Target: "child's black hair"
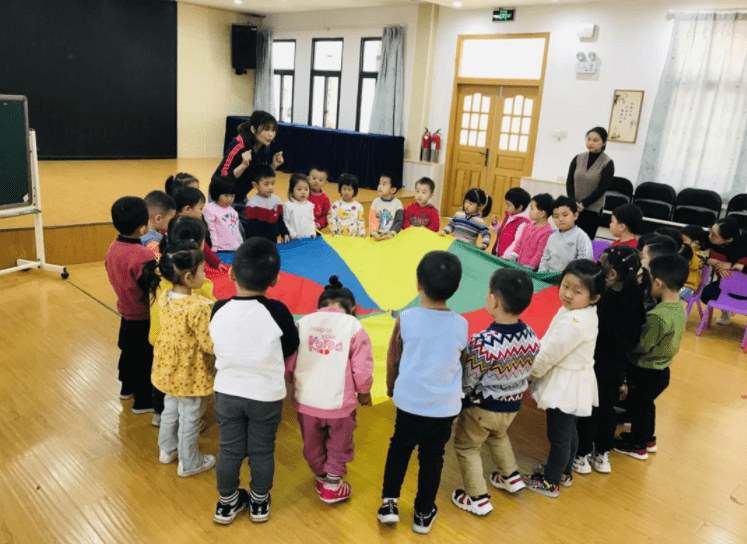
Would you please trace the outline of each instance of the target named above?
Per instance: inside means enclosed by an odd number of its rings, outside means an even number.
[[[478,205],[478,214],[484,217],[488,215],[492,208],[492,197],[480,188],[470,188],[465,194],[463,198],[463,210],[465,201],[469,201]],[[485,207],[481,211],[480,209],[481,205]]]
[[[180,187],[186,186],[192,183],[198,183],[197,178],[190,174],[185,172],[181,172],[167,178],[165,185],[165,192],[169,195],[173,195],[174,190]]]
[[[509,268],[501,268],[492,273],[490,280],[490,293],[497,297],[500,301],[503,308],[507,313],[518,316],[530,305],[534,289],[531,278],[525,271]]]
[[[521,212],[526,211],[530,201],[531,201],[531,195],[524,189],[520,187],[511,187],[505,194],[505,199],[513,204],[514,208],[519,209],[517,208],[522,207]]]
[[[680,230],[681,236],[687,236],[690,240],[699,244],[699,250],[705,250],[708,246],[708,232],[700,226],[696,225],[687,225]]]
[[[194,207],[201,203],[205,203],[205,196],[199,189],[187,186],[183,186],[174,190],[173,197],[177,207],[177,213],[181,213],[185,207]]]
[[[243,242],[238,248],[234,257],[232,268],[237,282],[242,288],[252,291],[264,292],[271,286],[278,276],[280,269],[280,257],[276,245],[268,239],[260,237],[252,237]]]
[[[320,164],[313,164],[309,170],[309,176],[311,172],[310,171],[315,170],[321,173],[325,173],[329,178],[329,169],[326,165]]]
[[[714,224],[719,225],[719,233],[722,239],[731,239],[735,238],[739,235],[740,231],[739,224],[735,218],[727,216],[717,220]]]
[[[355,316],[356,302],[353,293],[340,282],[338,276],[332,275],[329,279],[329,284],[325,286],[323,293],[320,296],[318,303],[318,308],[323,308],[335,303],[339,304],[348,315]]]
[[[274,169],[268,165],[262,164],[258,164],[252,168],[251,173],[251,179],[253,183],[259,183],[262,179],[273,178],[273,180],[276,176],[276,173]]]
[[[651,260],[649,264],[649,268],[652,280],[659,279],[670,289],[674,291],[679,291],[684,285],[687,280],[689,273],[689,266],[687,260],[679,254],[670,254],[656,257]]]
[[[659,227],[654,230],[654,234],[662,236],[666,236],[674,240],[678,248],[682,245],[682,236],[680,230],[673,227],[668,227]]]
[[[640,208],[634,204],[624,204],[617,207],[612,211],[612,215],[614,216],[618,223],[625,224],[629,231],[634,234],[639,234],[642,229],[643,221],[643,214]]]
[[[113,203],[111,210],[112,221],[115,228],[119,233],[125,236],[129,236],[137,233],[138,229],[148,225],[149,219],[148,209],[145,202],[142,198],[133,196],[128,196],[120,198]]]
[[[207,230],[203,221],[193,217],[184,215],[174,217],[169,223],[168,229],[159,243],[159,252],[162,254],[168,250],[168,247],[179,243],[190,242],[196,243],[199,246],[204,243],[207,234]]]
[[[205,261],[205,257],[203,252],[198,244],[192,241],[185,241],[176,243],[171,245],[163,252],[159,261],[158,268],[162,277],[175,285],[181,285],[185,275],[189,272],[196,275],[199,265]],[[151,286],[151,298],[154,300],[158,285]]]
[[[172,210],[176,210],[176,204],[173,198],[164,192],[159,190],[154,190],[147,194],[144,200],[148,210],[149,215],[153,216],[157,214],[165,214]]]
[[[554,200],[552,196],[547,193],[538,194],[531,198],[530,202],[534,200],[537,210],[545,212],[547,218],[552,216]]]
[[[290,199],[291,197],[296,185],[300,182],[303,182],[307,184],[309,188],[309,192],[311,190],[309,181],[307,175],[300,173],[295,173],[290,176],[289,183],[288,195]]]
[[[450,252],[436,250],[428,253],[421,259],[416,271],[417,280],[427,297],[435,301],[446,301],[457,291],[462,275],[462,269],[460,259]]]
[[[622,294],[627,298],[631,297],[642,301],[648,294],[650,290],[650,277],[646,269],[642,267],[639,254],[637,250],[626,245],[619,245],[606,248],[600,257],[599,263],[605,271],[607,275],[611,269],[615,271],[622,285]]]
[[[354,175],[345,173],[340,176],[338,183],[338,191],[341,193],[342,186],[347,186],[353,188],[353,197],[357,196],[359,188],[359,183],[358,178]]]
[[[217,176],[211,180],[208,191],[213,202],[217,202],[220,196],[224,194],[235,195],[235,184],[230,178],[223,176]]]
[[[578,212],[578,207],[577,202],[573,199],[565,195],[557,197],[553,203],[552,212],[561,207],[568,207],[574,214]]]
[[[641,251],[644,247],[648,248],[649,259],[652,260],[657,257],[665,255],[672,255],[677,254],[679,249],[676,242],[670,236],[662,235],[655,235],[652,237],[647,238],[642,247]]]
[[[397,190],[402,189],[402,181],[394,172],[390,171],[386,171],[380,174],[380,178],[389,178],[391,187]]]
[[[604,269],[597,263],[588,259],[577,259],[569,263],[562,273],[561,280],[569,273],[577,277],[589,291],[592,298],[603,293],[605,288],[606,276]]]
[[[637,249],[639,252],[642,251],[643,247],[645,247],[647,241],[653,238],[658,235],[656,235],[652,232],[650,233],[646,233],[639,236],[637,243]]]
[[[435,183],[431,178],[427,177],[423,177],[416,181],[415,186],[420,185],[427,185],[431,193],[435,193]]]

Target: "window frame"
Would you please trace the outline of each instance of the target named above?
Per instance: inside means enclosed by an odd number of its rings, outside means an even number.
[[[344,58],[344,38],[313,38],[312,41],[309,98],[308,126],[312,126],[314,97],[314,77],[324,77],[324,87],[323,91],[324,97],[323,103],[326,105],[326,99],[330,77],[334,77],[338,78],[337,104],[335,129],[339,129],[339,118],[342,84],[342,70]],[[314,70],[316,47],[317,42],[339,42],[342,44],[340,64],[340,71],[324,70]],[[321,128],[326,128],[326,113],[324,111]]]
[[[364,79],[373,79],[375,83],[378,79],[378,71],[374,72],[367,72],[363,71],[365,43],[368,42],[377,41],[382,42],[382,37],[369,37],[361,38],[359,68],[358,86],[356,110],[356,131],[360,133],[361,109],[363,82]]]
[[[278,121],[282,121],[283,81],[284,76],[290,75],[293,79],[291,91],[291,102],[290,106],[291,110],[291,116],[290,123],[293,123],[294,112],[295,88],[295,77],[296,55],[298,50],[297,47],[296,39],[279,39],[273,40],[273,44],[276,42],[284,42],[288,43],[292,42],[294,45],[294,66],[293,70],[283,69],[273,69],[273,77],[278,74],[280,77],[280,87],[279,92],[280,102],[278,105]]]

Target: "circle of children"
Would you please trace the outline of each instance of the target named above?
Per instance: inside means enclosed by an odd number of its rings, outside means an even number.
[[[612,212],[610,231],[617,239],[594,263],[590,239],[574,224],[579,212],[574,199],[540,194],[532,197],[521,188],[507,191],[505,218],[491,223],[497,234],[494,253],[533,270],[562,272],[559,294],[561,305],[542,340],[519,318],[532,300],[533,287],[529,273],[510,267],[497,269],[489,279],[485,305],[495,322],[469,339],[467,321],[445,305],[458,288],[462,271],[458,257],[440,250],[426,254],[416,270],[421,306],[400,312],[391,337],[387,360],[387,391],[398,409],[385,465],[379,521],[390,525],[399,521],[398,500],[412,450],[418,446],[420,466],[412,529],[428,534],[437,516],[436,500],[446,445],[454,428],[454,446],[465,486],[452,492],[453,504],[479,517],[493,511],[479,451],[486,444],[496,465],[488,483],[510,495],[526,488],[554,498],[573,483],[573,473],[611,473],[611,450],[643,460],[657,450],[654,401],[669,384],[669,366],[680,345],[687,318],[681,301],[698,288],[705,259],[722,278],[742,268],[747,258],[747,243],[732,219],[720,219],[707,234],[701,227],[669,228],[635,239],[643,217],[635,205],[623,205]],[[353,487],[343,479],[352,456],[357,405],[371,406],[373,361],[370,338],[355,316],[355,296],[333,276],[318,301],[318,311],[295,322],[285,304],[265,297],[266,290],[276,282],[281,264],[275,241],[314,235],[328,224],[334,235],[366,236],[356,177],[345,175],[338,180],[341,199],[331,205],[322,190],[328,171],[316,165],[308,175],[292,175],[287,203],[274,196],[274,169],[262,165],[254,170],[253,185],[257,192],[246,204],[243,242],[232,182],[219,176],[210,183],[208,205],[194,177],[181,173],[167,180],[166,192],[154,191],[145,198],[123,197],[115,202],[110,212],[119,235],[106,256],[106,270],[118,296],[121,399],[134,398],[133,413],[155,413],[161,464],[178,461],[178,476],[187,477],[216,467],[219,498],[213,521],[228,525],[245,508],[254,523],[269,519],[274,469],[274,443],[288,381],[303,438],[303,454],[313,472],[315,491],[326,504],[349,499]],[[368,226],[370,236],[381,241],[412,225],[438,231],[439,215],[429,202],[435,186],[427,177],[416,183],[415,202],[405,210],[395,195],[401,185],[393,174],[383,174]],[[507,432],[528,389],[547,416],[548,460],[527,475],[520,474]],[[441,232],[486,249],[491,237],[485,221],[493,202],[481,189],[468,190],[462,208]],[[237,296],[216,302],[204,267],[226,268],[212,250],[236,252],[228,275],[236,286]],[[207,397],[213,393],[221,443],[217,459],[197,449]],[[239,472],[246,457],[251,469],[250,491],[240,488]],[[629,430],[616,437],[622,391]],[[712,299],[719,295],[717,281],[707,287]]]

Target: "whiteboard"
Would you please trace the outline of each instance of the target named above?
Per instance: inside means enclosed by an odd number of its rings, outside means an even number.
[[[0,95],[0,209],[32,206],[32,178],[29,148],[29,133],[27,100],[25,96],[13,95]]]

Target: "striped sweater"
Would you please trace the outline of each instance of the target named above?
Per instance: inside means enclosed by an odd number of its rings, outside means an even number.
[[[490,244],[490,232],[482,217],[478,214],[472,214],[468,215],[463,211],[457,211],[448,225],[444,229],[444,233],[451,234],[457,239],[470,243],[474,245],[479,237],[481,237],[483,250]]]
[[[540,342],[533,329],[521,321],[514,324],[491,324],[489,328],[472,336],[467,352],[467,357],[463,372],[463,391],[468,405],[476,405],[484,409],[497,412],[514,412],[519,410],[524,392],[528,389],[528,379],[531,369],[540,347]]]
[[[275,243],[278,236],[283,236],[290,235],[283,218],[283,206],[280,200],[275,194],[268,197],[263,197],[257,194],[253,196],[248,202],[245,211],[247,222],[247,238],[258,236],[266,238]]]

